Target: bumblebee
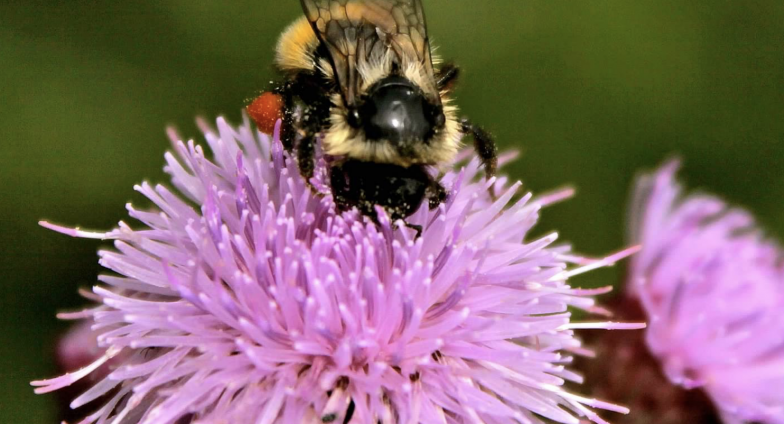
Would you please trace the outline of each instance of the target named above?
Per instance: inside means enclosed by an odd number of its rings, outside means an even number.
[[[277,120],[282,118],[281,139],[284,147],[295,155],[301,175],[309,182],[313,175],[316,142],[329,160],[329,180],[332,194],[339,211],[354,207],[377,222],[375,206],[381,206],[393,220],[404,219],[414,213],[427,197],[430,208],[435,208],[446,199],[446,191],[433,175],[435,166],[451,161],[459,150],[462,135],[472,135],[476,152],[482,161],[488,178],[495,174],[497,163],[497,150],[491,135],[466,119],[459,119],[450,97],[460,69],[451,63],[442,64],[432,56],[421,0],[300,0],[305,14],[282,33],[277,46],[275,65],[284,76],[283,81],[270,92],[264,93],[248,106],[248,111],[262,132],[271,133]],[[420,233],[422,227],[406,223]]]

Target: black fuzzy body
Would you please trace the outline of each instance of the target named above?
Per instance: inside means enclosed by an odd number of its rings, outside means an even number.
[[[419,208],[433,183],[432,179],[423,166],[413,165],[408,167],[404,167],[392,164],[385,164],[353,160],[349,160],[339,165],[332,166],[330,170],[330,182],[335,202],[339,209],[345,210],[355,206],[361,213],[371,217],[376,217],[375,205],[380,206],[385,210],[392,220],[403,219],[409,216]]]
[[[445,190],[427,171],[426,165],[416,164],[405,166],[397,164],[366,161],[348,157],[337,158],[329,170],[331,191],[339,210],[348,210],[354,207],[374,221],[378,221],[376,206],[381,206],[393,221],[406,218],[415,212],[427,197],[430,208],[437,207],[446,197]],[[349,124],[365,135],[369,142],[389,142],[402,152],[415,143],[426,143],[436,127],[443,125],[443,114],[440,108],[428,104],[421,91],[411,82],[399,76],[391,76],[377,83],[361,100],[360,106],[347,111]],[[323,76],[312,73],[298,73],[276,90],[285,99],[284,123],[281,136],[285,149],[294,150],[301,174],[309,181],[313,177],[317,135],[327,130],[330,124],[331,96],[335,89],[324,82]],[[416,229],[418,226],[405,224]]]
[[[466,120],[457,120],[452,109],[445,109],[445,98],[452,90],[459,73],[457,67],[449,63],[433,67],[421,5],[417,2],[395,2],[391,0],[357,1],[354,5],[382,15],[398,7],[411,8],[402,18],[413,20],[396,28],[402,32],[389,32],[389,28],[376,26],[375,20],[345,21],[346,13],[323,17],[314,0],[303,0],[305,15],[313,31],[312,38],[303,35],[300,24],[294,23],[284,34],[279,45],[279,67],[287,76],[273,91],[282,98],[281,141],[286,150],[293,154],[302,176],[315,193],[311,180],[314,175],[319,140],[327,139],[321,150],[328,157],[330,190],[339,210],[356,209],[378,223],[377,206],[382,207],[391,220],[403,220],[406,226],[421,232],[421,226],[405,222],[427,199],[431,210],[446,200],[447,193],[430,168],[447,162],[457,149],[458,137],[463,134],[473,134],[475,149],[483,163],[489,179],[495,173],[497,162],[495,144],[488,133]],[[348,57],[342,48],[352,47],[355,54]],[[400,19],[399,13],[383,17],[393,21]],[[407,29],[416,28],[416,38]],[[412,70],[412,62],[422,69]],[[378,8],[378,4],[395,7]]]

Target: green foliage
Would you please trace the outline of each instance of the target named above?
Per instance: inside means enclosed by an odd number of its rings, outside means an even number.
[[[579,251],[598,256],[623,246],[625,200],[636,170],[652,167],[671,154],[682,155],[690,184],[719,193],[751,209],[774,235],[784,235],[784,217],[780,205],[784,149],[784,3],[777,1],[734,2],[657,0],[531,1],[425,0],[430,32],[442,56],[456,60],[465,70],[458,101],[464,113],[494,132],[502,148],[522,150],[523,156],[505,170],[537,192],[568,184],[578,187],[578,197],[545,211],[542,230],[555,229]],[[60,237],[36,226],[39,219],[106,230],[125,217],[123,204],[142,200],[130,188],[143,179],[164,182],[162,154],[168,147],[163,127],[173,123],[187,136],[197,135],[192,117],[222,114],[237,123],[246,100],[265,88],[274,75],[270,66],[277,34],[299,14],[298,1],[142,1],[132,2],[4,2],[0,7],[0,184],[3,205],[0,209],[0,314],[0,423],[55,423],[55,395],[34,396],[28,380],[53,375],[52,350],[55,334],[66,326],[53,318],[59,308],[83,304],[75,295],[78,286],[91,287],[99,270],[94,252],[101,243]],[[617,270],[590,273],[577,281],[587,286],[617,283],[623,273]]]

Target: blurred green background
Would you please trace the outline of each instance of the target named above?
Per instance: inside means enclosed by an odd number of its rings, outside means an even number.
[[[752,210],[772,235],[784,236],[784,211],[781,207],[784,120],[784,1],[605,0],[601,1],[503,0],[425,0],[430,34],[443,56],[455,59],[465,70],[457,98],[464,113],[494,132],[502,148],[517,148],[525,154],[505,170],[535,192],[571,183],[579,189],[577,198],[545,211],[541,229],[556,229],[580,251],[597,256],[623,246],[624,205],[635,173],[677,153],[685,159],[684,177],[692,186],[714,191]],[[55,374],[51,351],[56,335],[67,326],[54,318],[55,311],[82,304],[75,291],[92,285],[99,270],[95,253],[101,242],[71,239],[37,227],[38,219],[108,230],[125,217],[125,202],[143,203],[131,186],[143,180],[164,181],[162,153],[169,147],[163,128],[173,123],[189,138],[197,134],[192,118],[222,114],[237,123],[244,103],[275,77],[270,66],[277,34],[300,13],[298,0],[74,2],[6,1],[0,4],[0,189],[0,423],[55,423],[55,395],[35,396],[27,381]],[[587,286],[618,282],[622,272],[616,269],[590,273],[577,281]]]

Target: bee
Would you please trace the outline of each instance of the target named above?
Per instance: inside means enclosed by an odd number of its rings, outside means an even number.
[[[328,159],[329,185],[338,210],[354,208],[377,222],[375,205],[381,206],[393,221],[404,220],[416,211],[427,197],[431,210],[446,200],[447,192],[434,175],[434,167],[452,160],[460,148],[462,136],[472,135],[475,150],[483,164],[487,178],[494,176],[497,165],[497,149],[490,134],[466,119],[458,119],[451,97],[460,69],[452,63],[441,63],[432,56],[421,0],[300,0],[305,14],[283,32],[277,45],[275,65],[284,76],[282,82],[248,105],[248,112],[262,132],[271,133],[278,119],[282,119],[281,141],[297,160],[300,173],[310,185],[315,166],[314,159],[316,142]],[[409,227],[421,234],[421,226],[405,223]]]

